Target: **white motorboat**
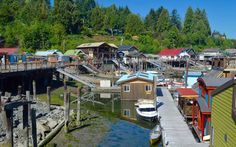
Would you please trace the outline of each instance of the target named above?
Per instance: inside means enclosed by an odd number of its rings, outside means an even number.
[[[136,109],[138,116],[139,116],[144,119],[153,121],[157,119],[158,115],[158,113],[155,105],[151,104],[140,104]]]
[[[156,126],[151,130],[150,135],[150,144],[152,145],[158,142],[161,138],[161,129],[159,125]]]

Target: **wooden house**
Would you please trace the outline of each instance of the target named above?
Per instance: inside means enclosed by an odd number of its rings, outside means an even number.
[[[136,118],[137,114],[135,105],[136,101],[132,100],[131,101],[125,100],[121,100],[121,114],[122,118],[130,120],[134,120],[138,119]]]
[[[212,98],[212,92],[218,87],[219,87],[230,80],[232,78],[225,78],[207,77],[200,77],[202,78],[198,78],[198,98],[196,102],[194,103],[197,103],[197,108],[195,104],[191,105],[193,106],[193,112],[195,112],[195,109],[198,109],[197,116],[198,116],[196,122],[195,119],[195,113],[192,114],[192,118],[193,128],[197,134],[200,140],[205,141],[209,137],[210,133],[211,114]]]
[[[156,76],[153,75],[153,74],[141,72],[137,72],[137,73],[122,76],[116,83],[120,85],[121,85],[121,100],[131,100],[148,99],[155,100],[156,98],[156,80],[157,82]]]
[[[214,57],[216,57],[223,56],[222,51],[219,49],[215,48],[212,48],[208,49],[204,49],[199,55],[199,60],[202,61],[209,61]]]
[[[192,113],[193,115],[192,108],[193,108],[192,105],[195,104],[196,106],[196,102],[198,97],[197,91],[196,93],[192,88],[177,88],[176,90],[178,94],[179,99],[178,102],[178,106],[181,112],[185,118],[192,118]],[[195,115],[194,117],[198,116],[197,115],[197,113],[195,113],[199,110],[197,109],[194,110]]]
[[[79,49],[81,50],[86,54],[92,59],[95,61],[93,62],[103,62],[105,60],[110,60],[117,57],[116,56],[116,55],[118,47],[113,44],[109,44],[104,42],[97,42],[95,43],[85,43],[78,46],[77,45],[77,49]]]
[[[212,102],[212,106],[211,127],[211,139],[210,146],[213,147],[221,147],[225,146],[234,147],[236,146],[236,79],[234,78],[235,79],[232,78],[231,80],[227,82],[223,85],[216,89],[212,94],[213,98]]]

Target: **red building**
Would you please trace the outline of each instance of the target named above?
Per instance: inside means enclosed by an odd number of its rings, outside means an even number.
[[[197,109],[194,103],[193,107],[193,110],[198,109],[197,116],[198,116],[196,120],[195,117],[196,114],[193,113],[192,118],[193,123],[193,127],[195,131],[198,135],[199,139],[203,141],[208,139],[205,138],[208,138],[210,133],[211,114],[212,98],[212,92],[218,87],[222,85],[228,81],[232,79],[230,78],[226,78],[208,77],[201,77],[203,78],[198,78],[198,86],[199,84],[198,93],[198,98],[196,102],[195,103],[197,103]]]

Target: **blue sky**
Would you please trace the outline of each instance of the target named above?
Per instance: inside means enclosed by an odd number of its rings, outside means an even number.
[[[97,3],[102,6],[109,6],[113,4],[115,4],[118,6],[128,6],[132,12],[140,15],[144,18],[151,8],[157,9],[161,6],[163,6],[169,10],[170,11],[174,10],[172,9],[177,9],[177,10],[181,17],[182,21],[184,20],[185,13],[187,8],[191,5],[194,9],[198,8],[205,9],[207,13],[208,17],[211,27],[212,31],[215,30],[219,31],[226,34],[228,38],[232,38],[236,39],[236,0],[97,0]]]

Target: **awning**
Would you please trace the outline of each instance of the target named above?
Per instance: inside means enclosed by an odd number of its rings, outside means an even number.
[[[211,110],[209,109],[207,104],[204,98],[203,97],[199,97],[197,100],[198,105],[199,105],[201,113],[202,112],[211,112]]]

